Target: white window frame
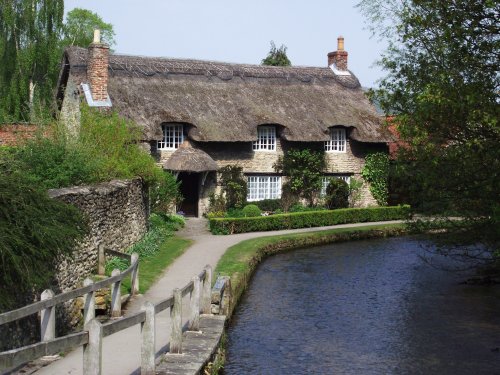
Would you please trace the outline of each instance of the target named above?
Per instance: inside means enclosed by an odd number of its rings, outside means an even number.
[[[351,175],[329,175],[328,176],[324,176],[322,179],[322,187],[320,192],[320,196],[322,196],[322,197],[326,195],[326,190],[329,183],[332,178],[337,178],[341,179],[347,183],[348,185],[350,182]]]
[[[325,142],[325,151],[330,152],[345,153],[347,148],[347,144],[346,129],[344,128],[330,128],[330,140]]]
[[[183,125],[181,124],[162,124],[163,139],[157,142],[157,148],[160,150],[175,150],[184,142]]]
[[[276,126],[258,126],[258,140],[252,142],[253,151],[263,151],[272,152],[276,151]]]
[[[271,176],[260,175],[256,176],[248,176],[247,183],[247,201],[258,201],[266,199],[277,199],[281,198],[282,187],[281,180],[281,176]]]

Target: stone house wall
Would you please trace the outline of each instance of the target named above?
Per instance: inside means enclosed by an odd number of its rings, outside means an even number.
[[[253,151],[251,142],[213,142],[197,143],[196,146],[204,151],[215,160],[219,168],[229,165],[238,165],[242,167],[245,174],[254,173],[275,174],[273,166],[282,155],[289,149],[300,145],[293,142],[288,142],[278,136],[276,146],[276,151]],[[385,151],[385,146],[361,143],[348,138],[345,152],[325,152],[327,167],[326,173],[349,175],[361,180],[361,172],[365,164],[365,157],[368,152]],[[206,178],[204,186],[200,185],[199,210],[200,214],[208,211],[208,197],[213,192],[219,193],[221,189],[214,172],[210,172]],[[361,190],[361,198],[358,203],[358,207],[376,206],[377,204],[370,191],[366,181]],[[159,163],[164,163],[176,150],[158,150]],[[311,149],[321,151],[325,148],[323,142],[316,142],[312,143],[301,143],[300,146],[306,146]]]

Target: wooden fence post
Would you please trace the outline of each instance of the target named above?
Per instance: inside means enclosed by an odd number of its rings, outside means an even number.
[[[172,328],[171,327],[170,349],[170,353],[177,354],[182,354],[182,296],[180,288],[176,288],[173,292],[174,301],[170,311]]]
[[[146,313],[145,321],[141,325],[142,340],[141,355],[141,375],[153,375],[156,373],[155,362],[155,307],[153,303],[148,301],[144,303],[142,310]]]
[[[203,282],[202,305],[202,313],[205,314],[210,314],[211,312],[211,293],[212,273],[212,269],[210,265],[206,265],[205,268],[205,277]]]
[[[111,317],[113,318],[120,317],[121,315],[121,280],[118,281],[112,284],[111,291]],[[112,272],[111,277],[119,275],[121,273],[119,269],[114,269]]]
[[[139,294],[139,264],[138,262],[136,266],[134,269],[131,274],[131,295],[135,295]],[[137,263],[139,259],[139,255],[137,253],[133,253],[131,256],[131,264],[134,264],[137,260]]]
[[[96,292],[92,291],[88,293],[87,293],[83,296],[84,302],[84,310],[83,321],[84,327],[93,319],[95,318],[95,293]],[[93,284],[93,282],[90,278],[86,278],[83,283],[84,287],[89,286]]]
[[[86,328],[88,329],[88,343],[83,346],[83,374],[88,375],[102,375],[102,343],[103,339],[102,328],[101,324],[96,319],[92,319],[88,324]]]
[[[52,306],[45,309],[41,310],[41,318],[40,322],[41,332],[41,341],[49,341],[55,339],[55,306]],[[41,297],[41,301],[45,300],[52,299],[55,295],[53,291],[49,289],[47,289],[42,292]]]
[[[105,255],[104,248],[103,244],[99,244],[98,247],[98,275],[105,275]]]
[[[199,327],[200,305],[200,280],[198,276],[194,276],[192,280],[193,282],[193,289],[190,296],[190,301],[191,315],[189,329],[191,331],[199,331]]]

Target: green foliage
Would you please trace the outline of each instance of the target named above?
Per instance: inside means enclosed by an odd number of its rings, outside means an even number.
[[[276,172],[281,173],[289,177],[288,185],[290,193],[307,200],[309,205],[313,206],[318,196],[322,186],[322,179],[326,165],[324,152],[314,151],[307,149],[291,149],[285,153],[283,157],[280,157],[274,166]]]
[[[209,196],[209,206],[207,216],[208,214],[219,215],[219,214],[222,216],[215,216],[217,217],[221,217],[223,216],[227,206],[225,198],[223,193],[218,194],[212,193]]]
[[[328,209],[348,208],[349,204],[349,185],[343,180],[339,178],[331,178],[326,189],[325,203]]]
[[[35,185],[21,173],[11,170],[10,166],[0,162],[0,169],[2,176],[0,180],[0,239],[0,266],[2,270],[0,278],[0,310],[10,308],[18,296],[45,288],[51,283],[55,268],[55,261],[62,255],[71,255],[75,244],[86,232],[86,227],[80,213],[76,208],[49,197],[42,187]]]
[[[326,208],[321,206],[306,206],[301,203],[295,203],[289,208],[288,212],[300,212],[319,211],[326,210]]]
[[[27,179],[35,186],[41,186],[47,189],[76,185],[95,182],[99,180],[97,173],[99,167],[96,160],[90,158],[83,148],[69,146],[64,138],[56,135],[52,138],[46,138],[40,137],[26,142],[22,147],[11,149],[12,161],[20,164],[19,168],[25,174]]]
[[[63,0],[24,0],[10,1],[2,0],[0,4],[0,123],[32,120],[38,117],[48,117],[53,95],[53,91],[59,72],[59,65],[61,57],[59,41],[63,25],[64,5]]]
[[[281,199],[266,199],[264,200],[252,202],[256,205],[263,211],[270,212],[274,212],[279,209],[282,209],[282,203]]]
[[[238,208],[242,208],[246,202],[247,188],[247,183],[243,175],[243,167],[236,165],[227,165],[218,171],[220,175],[222,188],[226,202],[226,209],[231,207]]]
[[[363,185],[363,181],[362,180],[357,178],[351,177],[349,181],[349,187],[348,185],[349,193],[349,207],[354,208],[352,207],[356,207],[360,200],[362,195],[361,190]]]
[[[388,190],[389,172],[389,157],[387,154],[379,152],[380,153],[374,153],[367,155],[365,159],[366,163],[362,171],[362,176],[370,185],[370,190],[373,196],[379,205],[383,206],[387,205],[387,202],[389,194]]]
[[[93,34],[95,29],[99,29],[101,32],[101,41],[111,46],[115,45],[113,25],[104,22],[100,16],[92,11],[80,8],[75,8],[67,13],[66,20],[64,27],[64,38],[62,42],[66,46],[73,45],[87,48],[93,41]]]
[[[126,254],[138,253],[140,260],[154,256],[161,248],[166,239],[173,236],[173,232],[184,226],[185,222],[184,218],[178,215],[154,214],[154,213],[150,215],[149,222],[150,226],[148,232],[144,235],[142,239],[127,249]],[[111,257],[106,263],[105,267],[107,274],[110,274],[113,269],[117,268],[121,270],[126,270],[129,266],[129,262],[123,259],[116,257]]]
[[[301,212],[256,217],[242,218],[215,218],[210,220],[210,229],[213,234],[232,234],[248,232],[278,230],[335,225],[340,224],[405,219],[409,218],[410,206],[394,206],[392,207],[351,208],[332,210]]]
[[[88,46],[92,40],[93,28],[101,28],[104,42],[114,44],[114,34],[112,25],[106,23],[96,14],[87,10],[77,8],[67,14],[67,23],[63,25],[64,11],[64,0],[19,0],[13,1],[1,0],[0,5],[0,123],[29,121],[37,123],[51,121],[56,110],[54,99],[54,90],[60,71],[60,64],[64,47],[71,45]]]
[[[292,66],[291,62],[287,56],[286,52],[287,50],[286,46],[282,45],[278,48],[276,48],[274,41],[270,41],[270,50],[266,58],[261,61],[262,65],[275,66]]]
[[[467,235],[484,244],[493,255],[500,247],[500,238],[491,219],[498,204],[498,187],[500,183],[500,128],[499,124],[500,78],[498,71],[498,59],[500,46],[499,17],[500,12],[498,2],[489,0],[449,0],[441,3],[428,0],[401,2],[397,6],[374,0],[364,0],[361,5],[367,13],[378,14],[378,21],[386,24],[384,36],[391,36],[390,46],[380,63],[389,75],[380,82],[380,89],[372,92],[372,97],[378,100],[387,114],[395,114],[393,122],[406,146],[400,149],[396,176],[407,188],[409,198],[422,212],[453,212],[468,219],[470,230]],[[394,22],[385,22],[384,17],[388,8]],[[479,218],[488,218],[489,224],[478,226]],[[455,231],[457,235],[464,234],[464,229]]]
[[[245,217],[254,217],[261,216],[261,210],[257,205],[253,204],[249,204],[245,206],[242,211]]]

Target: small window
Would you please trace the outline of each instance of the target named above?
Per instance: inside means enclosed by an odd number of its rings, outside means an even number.
[[[158,149],[163,150],[171,150],[176,149],[183,143],[184,139],[183,129],[183,125],[177,124],[163,124],[162,127],[163,135],[163,139],[160,141],[158,141]]]
[[[350,183],[350,176],[348,175],[334,175],[330,176],[324,176],[322,180],[322,186],[320,194],[321,196],[325,196],[326,194],[326,190],[329,183],[332,178],[338,178],[343,180],[344,181],[348,184]]]
[[[325,151],[330,152],[346,152],[346,130],[342,128],[331,128],[330,131],[330,140],[325,143]]]
[[[248,176],[248,184],[247,201],[257,201],[267,199],[279,199],[281,196],[281,176]]]
[[[253,151],[276,151],[276,130],[274,126],[259,126],[258,129],[258,140],[253,142]]]

